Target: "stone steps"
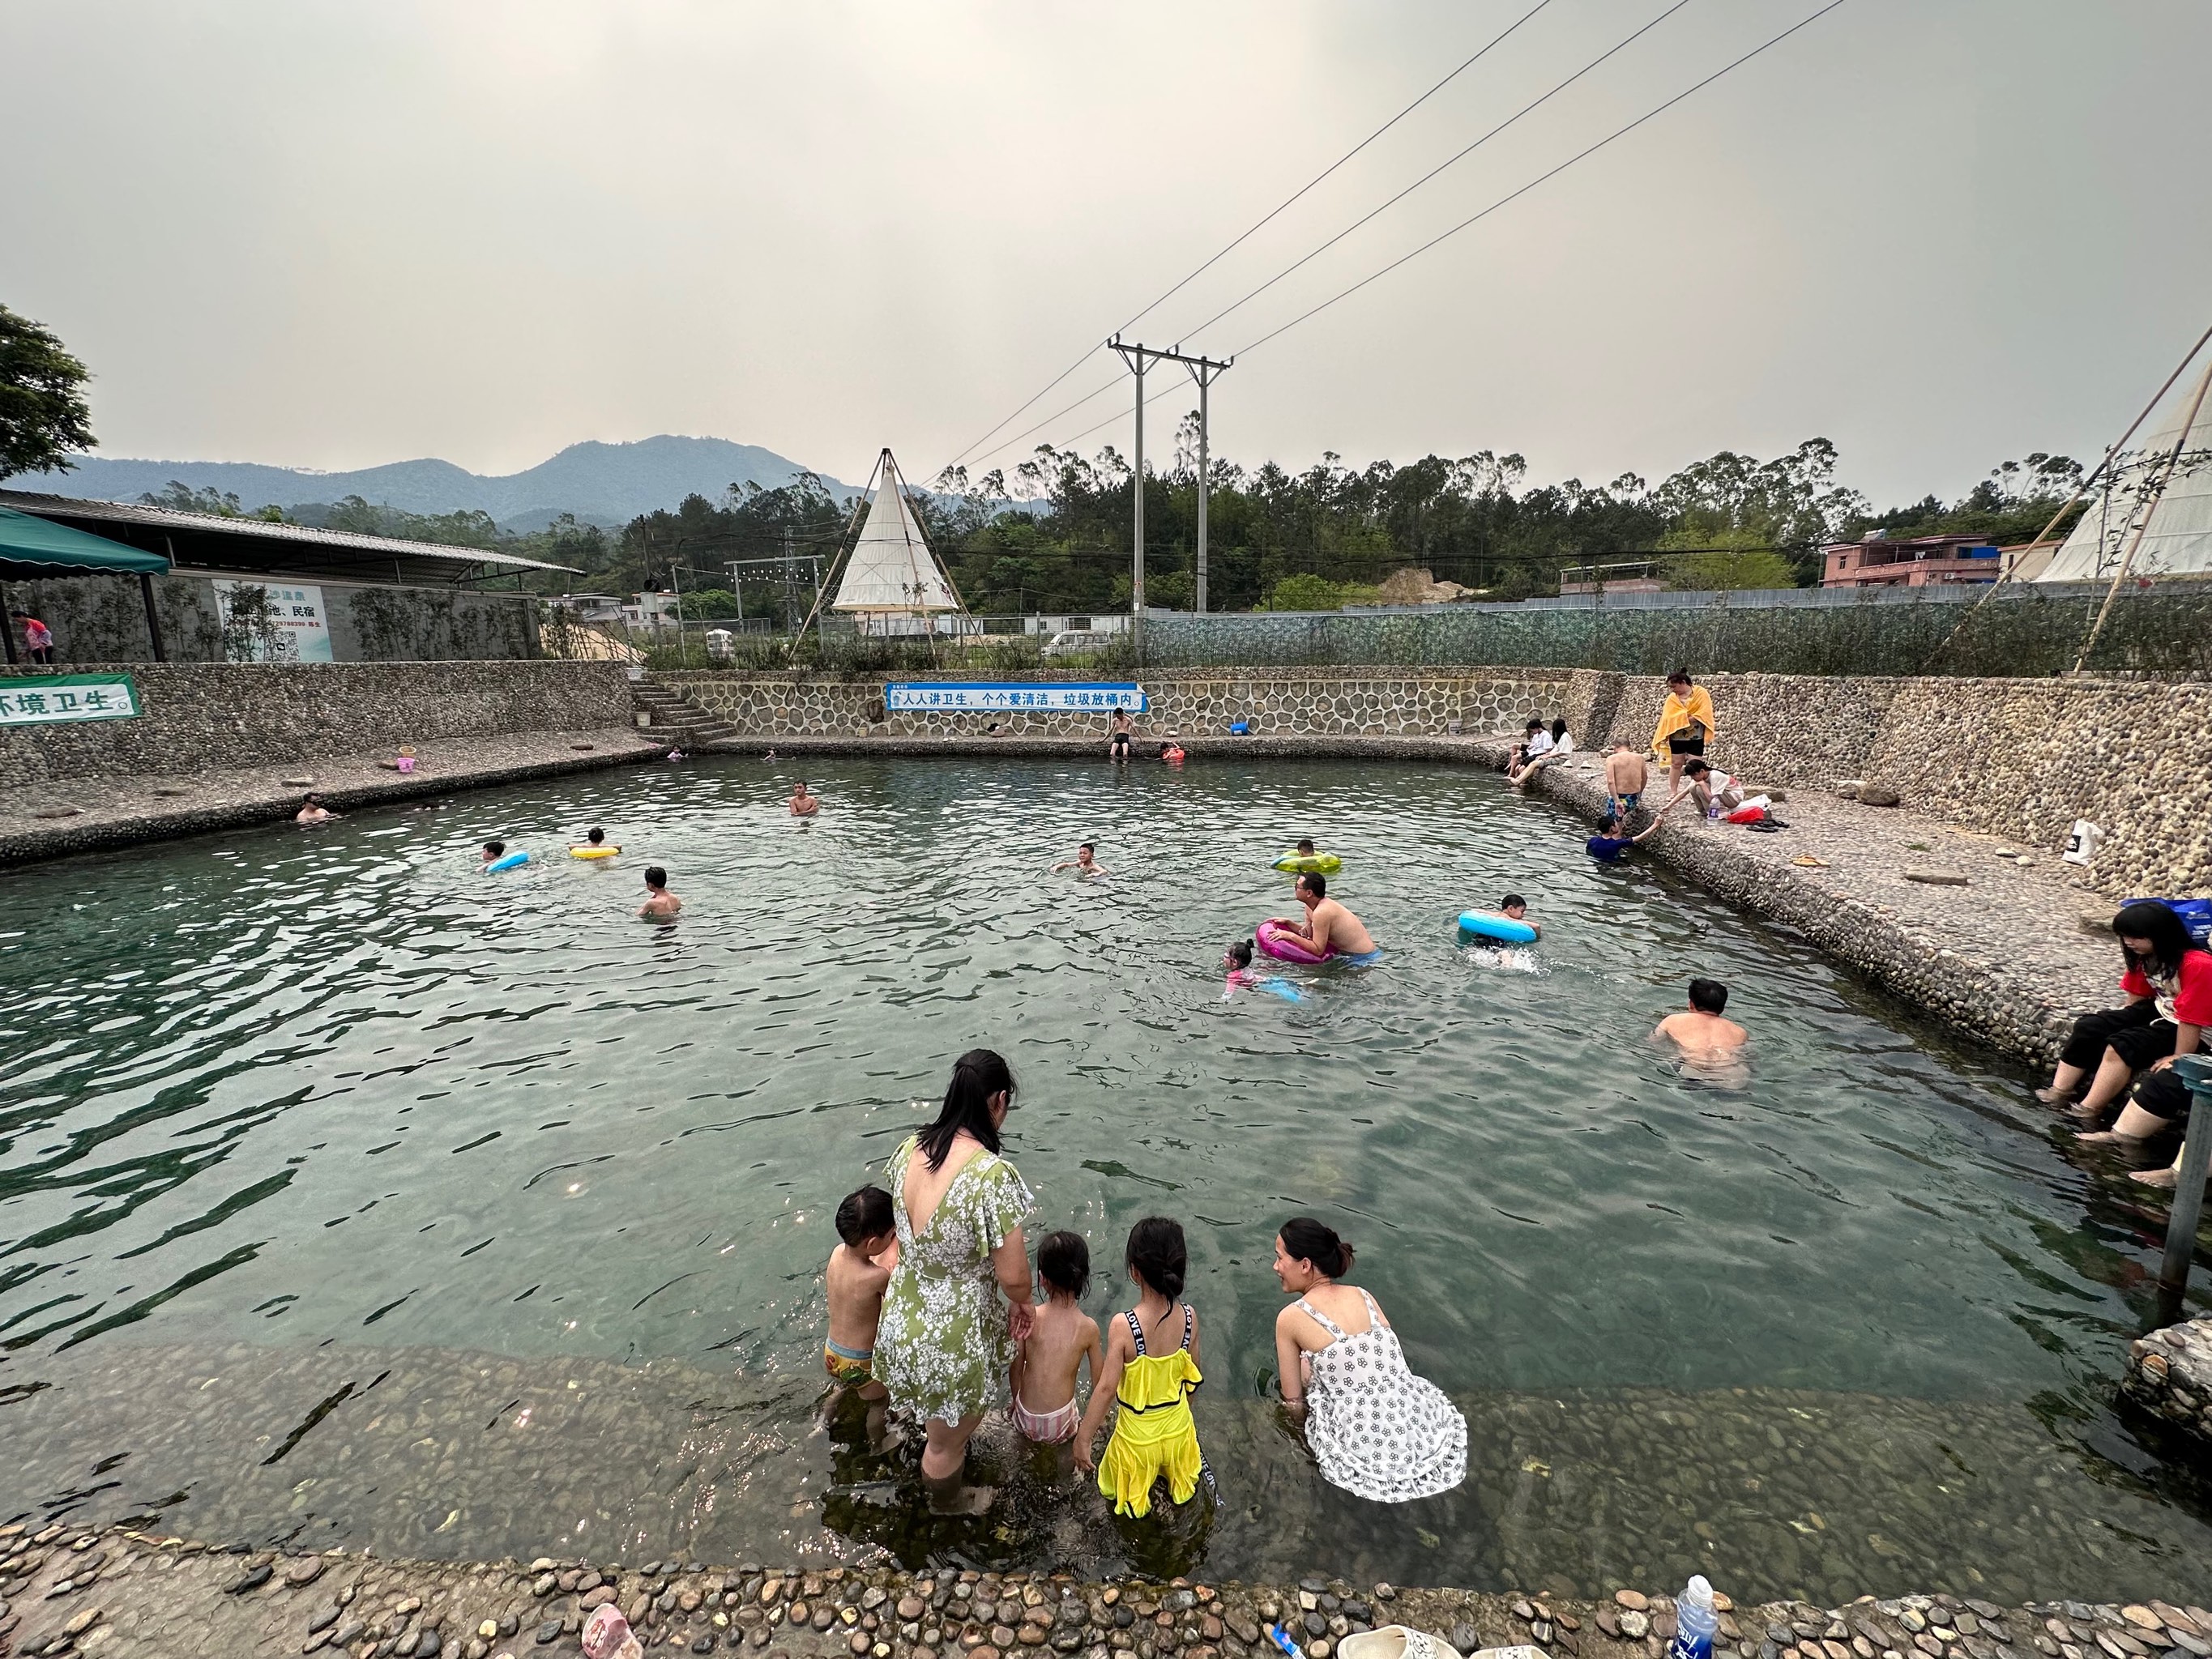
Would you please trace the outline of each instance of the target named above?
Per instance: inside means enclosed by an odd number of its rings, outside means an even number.
[[[735,729],[693,702],[682,692],[647,678],[633,684],[632,692],[636,708],[648,717],[648,730],[677,737],[684,744],[693,746],[736,737]]]

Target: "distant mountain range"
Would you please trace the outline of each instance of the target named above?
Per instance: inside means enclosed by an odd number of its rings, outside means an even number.
[[[663,434],[629,443],[582,442],[569,446],[540,465],[512,475],[484,477],[441,459],[422,459],[338,473],[246,463],[126,459],[79,454],[69,472],[19,475],[10,486],[123,502],[162,490],[172,481],[237,496],[246,509],[331,503],[349,495],[422,515],[481,509],[511,532],[538,530],[564,513],[611,528],[657,508],[672,508],[691,493],[715,499],[732,483],[776,488],[806,469],[766,448],[717,439]],[[839,497],[849,497],[855,489],[824,475],[823,483]]]

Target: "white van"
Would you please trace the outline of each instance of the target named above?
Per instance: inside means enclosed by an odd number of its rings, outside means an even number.
[[[1041,659],[1050,661],[1094,653],[1105,648],[1109,636],[1103,632],[1070,630],[1058,633],[1041,648]]]

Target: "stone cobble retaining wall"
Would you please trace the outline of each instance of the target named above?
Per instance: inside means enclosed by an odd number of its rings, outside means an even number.
[[[2190,1435],[2203,1452],[2212,1452],[2212,1317],[2203,1317],[2156,1330],[2132,1343],[2121,1388],[2122,1397],[2144,1411]]]
[[[1440,736],[1517,729],[1528,718],[1564,716],[1577,729],[1589,726],[1598,685],[1608,677],[1568,671],[1282,670],[1255,673],[1221,671],[1148,674],[1141,678],[1152,707],[1135,724],[1143,737],[1225,732],[1231,720],[1247,719],[1259,735]],[[692,702],[749,736],[975,736],[994,720],[1013,736],[1103,736],[1106,716],[1073,713],[888,713],[883,707],[884,679],[696,672],[655,674],[655,680],[682,690]]]
[[[2212,891],[2212,684],[2196,682],[1867,678],[1744,674],[1701,677],[1714,697],[1720,731],[1712,757],[1753,781],[1826,789],[1845,779],[1885,782],[1922,813],[2012,837],[2050,854],[2062,848],[2076,817],[2096,823],[2107,837],[2084,882],[2108,893]],[[1142,738],[1218,734],[1241,716],[1261,736],[1309,737],[1480,735],[1517,730],[1527,718],[1563,716],[1584,748],[1619,737],[1644,748],[1666,692],[1662,678],[1581,670],[1511,669],[1277,668],[1180,670],[1142,675],[1152,710],[1136,723]],[[1068,714],[884,714],[882,679],[701,672],[658,676],[746,737],[976,738],[993,719],[1011,736],[1085,737],[1103,733],[1103,717]]]
[[[82,1653],[185,1659],[325,1653],[350,1659],[506,1659],[578,1652],[582,1623],[600,1605],[618,1607],[644,1648],[675,1653],[749,1652],[779,1659],[1274,1659],[1270,1628],[1281,1631],[1301,1659],[1329,1659],[1346,1637],[1393,1623],[1434,1633],[1459,1655],[1527,1646],[1552,1659],[1659,1659],[1675,1629],[1674,1605],[1664,1593],[1622,1587],[1601,1601],[1366,1584],[1312,1576],[1291,1585],[1146,1580],[1099,1583],[1043,1572],[902,1571],[878,1564],[802,1568],[553,1559],[480,1564],[390,1563],[363,1555],[212,1551],[197,1541],[139,1532],[11,1522],[0,1534],[0,1650],[49,1659]],[[2154,1653],[2198,1659],[2212,1648],[2212,1612],[2156,1601],[2124,1605],[2051,1602],[2014,1607],[1945,1594],[1863,1598],[1834,1608],[1789,1601],[1740,1607],[1721,1590],[1716,1659],[2135,1659]]]
[[[2076,817],[2094,822],[2107,836],[2086,878],[2105,892],[2185,894],[2212,890],[2212,686],[2195,682],[1836,678],[1747,674],[1700,677],[1713,697],[1719,735],[1711,751],[1718,763],[1753,781],[1829,789],[1839,780],[1863,780],[1894,788],[1908,809],[2014,838],[2048,853],[2062,848]],[[1666,690],[1658,676],[1621,678],[1613,716],[1603,737],[1646,745]]]
[[[143,713],[133,719],[0,728],[0,784],[16,788],[76,779],[191,773],[362,753],[441,739],[541,732],[579,732],[634,725],[633,699],[625,669],[613,663],[453,662],[314,665],[123,663],[137,684]],[[99,672],[97,666],[58,665],[55,673]]]

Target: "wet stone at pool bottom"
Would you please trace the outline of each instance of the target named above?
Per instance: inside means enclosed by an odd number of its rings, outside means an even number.
[[[1040,1473],[1000,1428],[987,1427],[977,1447],[979,1477],[1002,1482],[1002,1511],[977,1523],[933,1518],[908,1457],[871,1455],[861,1423],[841,1421],[825,1436],[774,1431],[803,1399],[670,1361],[631,1369],[595,1361],[526,1362],[442,1351],[159,1348],[115,1350],[100,1362],[50,1368],[52,1386],[8,1407],[12,1463],[0,1473],[0,1499],[12,1507],[58,1498],[81,1441],[130,1438],[137,1447],[76,1513],[91,1521],[125,1517],[216,1540],[464,1559],[617,1544],[623,1553],[702,1561],[775,1553],[797,1565],[953,1556],[1006,1569],[1290,1577],[1320,1565],[1350,1579],[1549,1587],[1585,1595],[1618,1581],[1663,1584],[1722,1563],[1741,1595],[1826,1598],[1917,1583],[1993,1597],[2212,1595],[2212,1532],[2057,1444],[2020,1409],[1755,1389],[1685,1395],[1652,1389],[1463,1396],[1474,1477],[1460,1493],[1412,1507],[1413,1548],[1360,1525],[1362,1505],[1315,1489],[1299,1451],[1266,1407],[1200,1401],[1200,1433],[1213,1461],[1238,1469],[1240,1493],[1182,1553],[1145,1529],[1124,1527],[1067,1471]],[[277,1462],[265,1461],[301,1419],[352,1383],[351,1393]],[[582,1573],[545,1573],[546,1594],[592,1593]]]

